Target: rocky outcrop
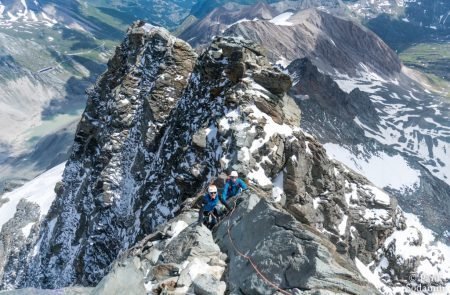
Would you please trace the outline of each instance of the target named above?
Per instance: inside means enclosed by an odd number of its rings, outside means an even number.
[[[356,138],[364,138],[364,132],[354,120],[358,116],[360,121],[371,128],[376,129],[380,119],[375,109],[374,104],[367,93],[363,92],[356,88],[349,93],[344,92],[337,83],[333,81],[332,77],[322,73],[319,70],[308,58],[294,60],[287,68],[294,81],[293,87],[289,90],[289,94],[293,97],[301,109],[309,111],[303,115],[302,127],[310,132],[314,130],[313,134],[322,142],[348,143],[357,144]]]
[[[293,294],[324,294],[328,292],[335,294],[377,294],[377,291],[360,276],[351,259],[336,252],[336,246],[323,234],[314,227],[302,223],[297,220],[288,212],[278,206],[261,199],[254,192],[244,195],[238,202],[242,201],[235,210],[229,219],[221,223],[215,234],[217,240],[222,249],[226,249],[229,259],[227,278],[230,294],[271,294],[279,290],[274,286]]]
[[[233,293],[272,293],[272,288],[260,280],[237,252],[235,246],[258,261],[258,267],[284,290],[310,292],[372,293],[376,291],[359,276],[352,261],[358,259],[366,264],[378,258],[377,253],[394,231],[404,229],[404,218],[395,201],[364,178],[328,158],[322,145],[299,127],[301,112],[293,99],[286,94],[291,85],[289,76],[270,64],[259,45],[241,38],[218,36],[193,65],[195,55],[187,44],[170,36],[166,31],[138,22],[129,31],[127,38],[109,64],[109,68],[90,93],[89,102],[78,129],[71,158],[67,164],[57,198],[40,230],[39,237],[30,242],[34,253],[24,251],[18,263],[5,268],[2,288],[25,287],[58,288],[74,284],[94,286],[96,294],[110,294],[128,285],[128,292],[153,292],[211,294],[223,294],[226,288]],[[250,184],[252,191],[229,217],[212,234],[205,228],[191,225],[197,216],[191,205],[210,183],[220,183],[224,172],[236,169]],[[228,231],[237,244],[227,241]]]
[[[139,226],[130,229],[131,225],[140,223],[140,217],[134,215],[147,199],[143,185],[146,174],[146,165],[151,157],[149,153],[157,148],[155,141],[163,122],[180,97],[195,63],[196,55],[186,43],[171,36],[167,31],[137,22],[129,31],[126,39],[109,63],[108,69],[99,80],[94,89],[90,90],[87,106],[77,130],[71,156],[64,173],[63,186],[41,229],[40,237],[34,240],[40,255],[28,255],[28,261],[23,263],[27,271],[6,273],[3,286],[17,285],[20,280],[24,286],[36,286],[53,288],[66,285],[73,281],[85,284],[99,280],[105,273],[98,269],[105,270],[120,251],[134,244],[140,232]],[[32,275],[28,278],[27,272]]]
[[[30,251],[30,241],[27,239],[31,231],[34,231],[33,227],[35,223],[39,221],[40,217],[40,209],[38,205],[25,199],[19,201],[14,217],[7,222],[1,227],[0,236],[0,277],[3,277],[3,271],[6,265],[15,267],[24,262],[19,259],[23,259],[21,251]]]

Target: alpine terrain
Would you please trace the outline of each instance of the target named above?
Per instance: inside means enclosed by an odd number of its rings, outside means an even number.
[[[397,197],[403,208],[420,216],[424,222],[446,240],[450,223],[448,217],[450,192],[449,147],[448,101],[444,92],[430,79],[417,71],[403,65],[396,53],[374,33],[351,19],[332,15],[333,9],[325,7],[295,10],[291,5],[287,12],[281,2],[269,4],[258,4],[239,7],[228,4],[215,9],[179,35],[195,46],[201,47],[215,34],[230,36],[241,36],[261,44],[265,47],[269,60],[287,70],[292,78],[293,86],[289,92],[303,111],[301,126],[320,140],[331,156],[366,176],[378,186],[384,188]],[[202,32],[198,36],[193,32]]]
[[[412,214],[406,213],[398,206],[397,201],[365,177],[329,157],[326,149],[319,141],[323,135],[305,131],[303,125],[310,112],[298,99],[309,96],[308,102],[321,100],[301,93],[310,87],[320,94],[321,86],[317,81],[332,79],[308,59],[296,59],[287,71],[271,64],[267,54],[271,49],[243,37],[233,36],[214,37],[200,55],[187,43],[173,36],[167,30],[139,21],[129,28],[125,39],[108,62],[108,67],[89,91],[87,104],[77,128],[69,160],[1,198],[0,287],[12,294],[51,294],[56,291],[72,294],[271,294],[390,294],[423,290],[428,294],[450,288],[450,248],[443,243]],[[221,189],[230,170],[235,170],[248,181],[250,189],[231,199],[232,209],[212,231],[197,222],[197,197],[204,194],[209,184],[214,183]],[[335,104],[348,117],[354,116],[359,103],[365,106],[357,115],[366,118],[383,118],[372,96],[354,89],[350,94],[343,92]],[[377,74],[384,77],[400,70],[399,63]],[[360,133],[365,135],[366,123],[361,118]],[[362,101],[352,102],[353,94],[362,97]],[[307,48],[309,41],[300,39],[298,43]],[[349,69],[339,75],[356,75]],[[379,40],[379,50],[389,52]],[[308,11],[312,16],[319,17],[321,13]],[[341,87],[329,82],[328,87]]]
[[[112,56],[114,48],[122,40],[127,28],[132,21],[139,18],[150,20],[156,24],[174,28],[187,16],[195,0],[185,1],[113,1],[3,0],[0,4],[0,100],[1,107],[0,116],[0,192],[7,191],[64,161],[68,158],[76,127],[86,103],[85,90],[90,87],[104,70],[107,60]],[[173,13],[167,14],[168,8]]]

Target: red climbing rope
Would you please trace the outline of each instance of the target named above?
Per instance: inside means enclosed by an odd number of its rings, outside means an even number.
[[[249,256],[246,255],[239,251],[239,250],[235,244],[231,236],[230,228],[231,228],[230,224],[230,220],[233,213],[236,207],[236,203],[234,202],[233,201],[234,205],[232,210],[230,214],[229,215],[227,233],[228,231],[228,236],[232,245],[234,249],[238,254],[240,256],[249,261],[251,265],[257,274],[258,275],[269,285],[275,289],[283,294],[289,295],[293,295],[292,294],[282,289],[277,285],[269,280],[265,275],[261,273],[257,266],[252,260]]]

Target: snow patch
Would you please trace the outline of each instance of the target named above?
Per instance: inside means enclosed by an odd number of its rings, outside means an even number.
[[[388,211],[384,209],[368,209],[366,208],[364,212],[363,219],[369,221],[374,225],[382,225],[386,223],[391,219]]]
[[[280,58],[275,64],[280,66],[284,69],[286,69],[289,65],[291,61],[287,59],[283,56],[280,56]]]
[[[272,118],[266,114],[260,111],[255,105],[247,107],[253,110],[252,115],[257,118],[266,118],[266,123],[264,127],[264,131],[266,135],[265,138],[261,138],[253,142],[250,151],[252,153],[257,150],[261,147],[271,139],[273,135],[278,134],[287,137],[292,135],[294,130],[290,126],[285,124],[281,125],[274,122]]]
[[[356,155],[346,148],[337,144],[331,143],[326,143],[324,146],[329,156],[343,163],[352,169],[364,175],[365,176],[378,187],[388,187],[402,191],[416,186],[419,184],[421,175],[420,171],[416,170],[409,166],[408,162],[400,155],[391,156],[383,152],[378,152],[378,155]],[[357,148],[361,148],[359,145]]]
[[[22,228],[22,232],[25,237],[28,237],[31,231],[32,227],[35,223],[33,222],[31,222],[29,223]]]
[[[284,178],[284,171],[281,171],[275,178],[273,182],[272,197],[273,201],[276,202],[280,202],[284,193],[284,184],[283,186]]]
[[[277,16],[270,20],[268,21],[270,22],[277,25],[282,26],[293,26],[294,24],[290,22],[288,22],[288,19],[294,14],[291,12],[286,12]]]
[[[359,271],[363,276],[364,277],[378,289],[380,289],[385,286],[381,281],[379,277],[370,270],[368,266],[364,265],[358,258],[355,258],[355,263]]]
[[[319,207],[320,201],[320,197],[317,197],[313,199],[313,208],[316,209]]]
[[[169,232],[168,230],[168,234],[172,237],[169,238],[167,244],[180,234],[183,230],[189,226],[186,222],[182,220],[178,220],[178,221],[171,225],[171,228]]]
[[[13,217],[16,212],[17,205],[21,199],[25,199],[30,202],[38,204],[40,208],[40,213],[41,217],[47,213],[52,203],[56,196],[54,189],[56,183],[61,180],[65,165],[65,162],[44,173],[20,187],[11,192],[5,193],[1,198],[10,200],[0,207],[0,228],[9,220]]]
[[[383,191],[376,187],[368,185],[363,186],[366,190],[366,192],[369,192],[374,198],[375,203],[377,203],[383,205],[390,205],[390,197]]]
[[[227,29],[233,26],[234,25],[244,22],[248,22],[253,21],[246,18],[242,18],[244,19],[241,19],[231,24],[226,27]],[[219,25],[221,24],[219,23],[218,23]]]
[[[253,181],[262,186],[265,186],[272,185],[272,181],[267,177],[263,168],[258,164],[257,167],[258,168],[257,170],[253,170],[247,175],[249,179]]]
[[[338,225],[339,234],[343,236],[344,235],[345,235],[346,226],[347,226],[348,215],[344,215],[343,218],[342,222]]]
[[[443,291],[442,294],[447,294],[444,290],[449,290],[450,284],[450,247],[437,240],[433,231],[423,226],[416,215],[408,213],[403,213],[407,227],[405,230],[398,230],[386,239],[381,249],[378,250],[378,259],[370,263],[372,267],[373,271],[367,266],[357,259],[355,259],[356,266],[362,275],[378,289],[384,294],[420,294],[413,291],[417,282],[425,288],[430,286],[437,290]],[[400,265],[413,261],[418,265],[416,270],[409,277],[408,285],[392,287],[385,285],[390,282],[390,276],[395,274],[388,272],[393,255]],[[387,259],[384,253],[387,253],[391,259]]]

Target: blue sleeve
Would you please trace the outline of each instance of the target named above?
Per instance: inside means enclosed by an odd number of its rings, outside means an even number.
[[[239,182],[239,184],[243,190],[246,190],[248,188],[245,182],[240,179],[238,180]]]
[[[223,189],[222,196],[222,200],[225,201],[226,201],[227,197],[227,193],[229,189],[229,182],[227,181]]]

